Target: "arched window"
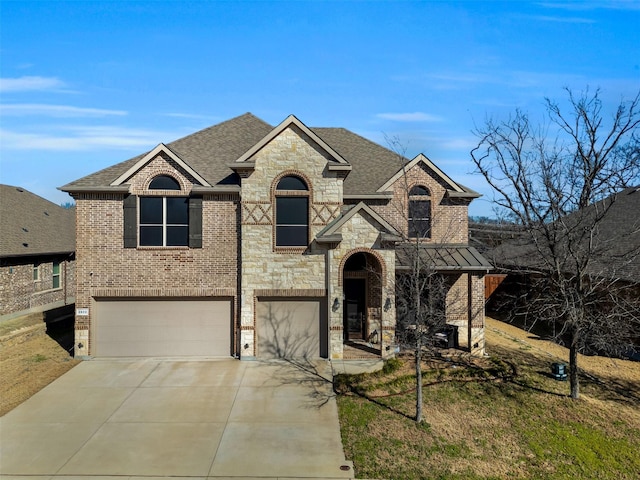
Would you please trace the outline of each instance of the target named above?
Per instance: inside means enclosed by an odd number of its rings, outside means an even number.
[[[275,243],[276,247],[306,247],[308,244],[309,230],[309,190],[307,185],[301,178],[294,176],[286,176],[280,179],[276,187],[275,196]]]
[[[189,246],[189,201],[188,197],[164,196],[146,196],[140,197],[139,212],[139,246],[159,246],[163,247],[176,246]],[[173,177],[166,175],[159,175],[152,180],[149,186],[149,190],[181,190],[180,184]]]
[[[409,205],[408,226],[408,234],[410,238],[431,238],[431,199],[429,190],[425,186],[418,185],[411,188],[408,200]]]
[[[170,176],[166,175],[159,175],[154,178],[151,182],[149,186],[149,190],[179,190],[181,189],[180,185],[177,180]]]

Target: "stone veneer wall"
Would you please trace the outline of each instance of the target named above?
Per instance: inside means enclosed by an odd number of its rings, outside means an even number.
[[[73,303],[75,295],[75,261],[68,255],[62,255],[24,258],[16,259],[5,259],[0,269],[0,316],[37,307],[42,307],[56,302]],[[53,289],[53,261],[60,262],[60,288]],[[34,280],[33,271],[36,264],[39,268],[39,280]]]
[[[89,308],[89,316],[76,316],[76,355],[87,356],[92,354],[90,333],[92,304],[94,297],[216,297],[237,297],[238,267],[238,231],[237,226],[239,200],[237,195],[205,195],[203,199],[203,217],[202,248],[196,249],[185,247],[155,247],[123,248],[123,194],[88,193],[76,195],[77,235],[77,283],[76,308]],[[129,181],[131,193],[137,195],[150,195],[154,194],[188,196],[191,191],[193,180],[183,173],[172,161],[160,155],[150,162]],[[159,174],[169,174],[177,178],[182,186],[182,191],[150,192],[146,189],[151,179]],[[234,315],[238,308],[234,305]]]
[[[484,274],[469,274],[469,289],[471,298],[470,313],[469,311],[471,327],[469,334],[469,338],[470,352],[474,355],[485,355],[485,309],[484,286]]]
[[[291,126],[278,135],[254,156],[255,170],[242,179],[241,298],[241,356],[251,357],[256,355],[255,320],[254,303],[257,291],[277,291],[283,296],[326,296],[327,289],[326,264],[327,249],[312,243],[307,249],[286,248],[276,248],[274,237],[274,190],[278,179],[287,174],[296,175],[304,179],[309,188],[310,229],[308,238],[312,239],[331,221],[338,216],[342,199],[342,179],[338,173],[325,171],[329,157],[310,138],[295,126]]]
[[[329,251],[329,297],[331,305],[335,298],[339,298],[339,307],[334,311],[329,308],[330,346],[330,358],[342,358],[343,352],[343,316],[344,308],[342,284],[342,272],[341,268],[350,255],[357,252],[364,252],[377,258],[380,265],[380,279],[381,288],[379,301],[381,318],[380,344],[382,356],[389,356],[395,353],[392,346],[395,342],[395,329],[396,321],[394,281],[395,267],[395,251],[393,247],[383,248],[379,241],[380,235],[377,230],[364,215],[354,215],[351,220],[343,225],[341,232],[343,239],[337,247]],[[384,309],[387,297],[391,308]]]

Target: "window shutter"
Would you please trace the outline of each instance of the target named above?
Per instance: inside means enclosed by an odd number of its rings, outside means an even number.
[[[123,202],[124,216],[124,248],[137,248],[137,197],[134,195],[130,195],[125,197]]]
[[[202,197],[189,197],[189,248],[202,248]]]

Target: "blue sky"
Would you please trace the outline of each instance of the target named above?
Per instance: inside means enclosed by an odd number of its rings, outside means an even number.
[[[122,1],[83,2],[1,1],[0,8],[0,182],[26,188],[58,204],[71,199],[56,188],[78,178],[221,121],[249,111],[275,126],[292,113],[310,127],[344,127],[386,146],[386,138],[397,138],[411,158],[421,151],[454,179],[484,194],[470,206],[471,215],[491,215],[490,190],[473,170],[469,153],[477,142],[471,130],[488,116],[503,118],[518,107],[541,119],[544,97],[564,100],[563,86],[579,91],[599,87],[610,106],[635,95],[640,87],[640,1],[526,2],[435,1],[321,2],[144,2]]]

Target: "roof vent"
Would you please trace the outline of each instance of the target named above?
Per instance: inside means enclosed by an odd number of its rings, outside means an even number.
[[[23,193],[24,191],[22,188],[18,187],[15,189],[19,192]]]
[[[28,229],[24,227],[22,227],[22,231],[28,233]]]
[[[44,215],[47,216],[49,216],[49,213],[46,211],[44,211]]]
[[[22,244],[24,247],[28,247],[30,245],[28,243],[24,243]]]

